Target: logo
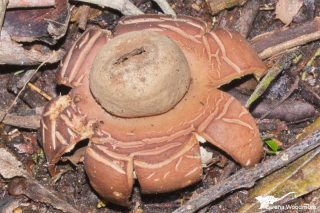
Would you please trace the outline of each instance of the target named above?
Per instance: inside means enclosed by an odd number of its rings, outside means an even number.
[[[276,202],[281,200],[288,195],[291,194],[296,193],[294,192],[290,192],[279,198],[275,198],[274,196],[259,196],[255,198],[260,202],[260,208],[258,209],[266,209],[271,205]]]

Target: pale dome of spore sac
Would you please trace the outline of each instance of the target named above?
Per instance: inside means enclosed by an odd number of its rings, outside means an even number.
[[[123,117],[139,117],[150,116],[165,113],[174,107],[182,98],[188,90],[190,83],[190,72],[188,63],[183,53],[178,45],[169,38],[156,32],[144,31],[135,31],[118,36],[109,41],[98,53],[95,57],[90,75],[90,88],[93,95],[105,110],[116,116]]]

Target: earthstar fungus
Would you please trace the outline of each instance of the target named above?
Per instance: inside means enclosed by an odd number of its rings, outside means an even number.
[[[101,196],[114,203],[128,206],[134,180],[134,171],[140,184],[142,193],[157,193],[173,191],[189,185],[199,180],[202,174],[199,140],[206,140],[223,150],[243,166],[252,166],[260,160],[263,151],[259,132],[251,115],[235,98],[216,88],[244,75],[253,73],[258,77],[262,76],[266,69],[264,65],[247,41],[236,32],[221,28],[212,31],[211,26],[200,20],[185,16],[173,17],[169,15],[142,15],[138,16],[127,16],[120,20],[113,39],[108,33],[101,30],[88,30],[74,44],[63,59],[57,72],[57,82],[73,87],[68,95],[55,98],[46,105],[41,123],[43,146],[50,166],[56,164],[63,154],[70,151],[81,139],[90,138],[84,161],[86,171],[93,187]],[[159,52],[150,50],[149,46],[159,42],[173,42],[174,50],[169,50],[159,58]],[[123,42],[145,39],[150,41],[133,47],[123,46]],[[154,104],[157,100],[156,94],[160,94],[163,89],[169,89],[161,97],[165,97],[166,105]],[[168,85],[151,77],[161,74],[160,78],[168,78]],[[94,82],[101,79],[110,80],[105,87]],[[117,53],[117,39],[122,48]],[[135,97],[134,86],[141,94]],[[109,92],[105,100],[99,96]],[[151,42],[150,36],[159,39],[155,42]],[[174,96],[173,100],[166,99],[168,94]],[[115,48],[114,55],[110,53],[111,48]],[[179,53],[170,56],[170,51]],[[170,87],[177,91],[174,95]],[[166,73],[160,71],[164,66]],[[157,64],[152,64],[155,58]],[[171,61],[179,60],[176,64]],[[121,37],[127,38],[119,41]]]

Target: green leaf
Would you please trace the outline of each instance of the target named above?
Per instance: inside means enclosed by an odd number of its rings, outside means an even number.
[[[262,95],[269,86],[270,84],[278,75],[284,68],[287,62],[297,56],[296,53],[296,51],[292,51],[290,52],[286,52],[288,53],[282,55],[273,66],[273,67],[268,70],[268,72],[258,85],[255,90],[249,98],[246,103],[245,106],[247,108],[257,99]]]
[[[264,143],[268,143],[267,144],[273,151],[274,152],[278,152],[278,145],[275,141],[271,139],[268,139],[264,141],[266,142]]]
[[[14,73],[15,76],[20,74],[24,72],[26,70],[21,70]]]

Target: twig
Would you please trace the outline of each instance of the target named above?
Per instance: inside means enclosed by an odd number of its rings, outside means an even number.
[[[27,84],[36,73],[47,61],[45,61],[41,64],[40,64],[36,70],[33,71],[35,72],[31,75],[30,76],[28,80],[24,85],[17,95],[13,102],[10,106],[5,112],[4,115],[0,116],[1,117],[0,122],[1,123],[2,123],[6,116],[14,105],[15,105],[20,95],[24,90],[25,89]],[[48,60],[50,60],[49,58]]]
[[[317,43],[312,43],[312,45],[311,46],[307,45],[306,46],[302,48],[302,51],[307,53],[306,55],[302,56],[302,59],[297,66],[294,66],[291,70],[293,76],[299,75],[298,74],[308,62],[309,61],[314,57],[319,48],[319,45],[314,45]]]
[[[228,178],[232,172],[233,173],[236,169],[237,165],[235,162],[231,161],[229,161],[228,165],[225,167],[223,172],[219,178],[218,177],[217,183],[218,183]]]
[[[51,7],[56,5],[56,4],[55,0],[40,0],[42,1],[36,0],[22,0],[24,1],[18,0],[9,0],[9,2],[7,6],[7,8],[17,8],[34,7]]]
[[[247,38],[248,35],[252,26],[252,24],[259,10],[260,4],[260,2],[255,0],[250,0],[246,2],[241,12],[240,18],[234,23],[232,28],[240,33],[243,37]]]
[[[0,0],[0,34],[1,36],[1,31],[4,19],[5,13],[9,0]]]
[[[314,91],[310,86],[311,85],[309,85],[305,82],[300,79],[299,82],[299,86],[303,88],[305,90],[309,92],[316,98],[320,101],[320,96],[315,92]],[[288,72],[287,74],[292,77],[296,76],[291,72]]]
[[[22,87],[29,82],[30,77],[32,77],[35,71],[34,69],[30,69],[32,70],[28,70],[24,72],[22,77],[17,81],[16,85],[18,89],[24,88]]]
[[[311,104],[300,101],[289,101],[287,100],[277,107],[272,111],[270,113],[266,118],[273,119],[271,118],[278,119],[279,119],[288,123],[297,122],[302,120],[303,119],[309,119],[309,118],[314,116],[316,112],[314,107]],[[257,103],[253,105],[255,106],[250,107],[250,112],[254,118],[260,118],[265,112],[269,110],[272,105],[266,102],[262,101]],[[248,99],[249,97],[234,89],[229,91],[228,92],[228,93],[236,98],[240,103],[244,105]]]
[[[294,83],[287,94],[278,102],[270,107],[270,109],[264,114],[260,117],[260,119],[264,119],[265,117],[271,113],[271,111],[272,111],[286,100],[298,87],[300,79],[297,75]]]
[[[36,86],[30,83],[27,83],[28,86],[33,90],[37,92],[48,100],[49,100],[49,101],[53,98],[47,94],[39,88]]]
[[[218,183],[226,179],[230,176],[231,173],[233,173],[237,166],[235,162],[231,161],[229,161],[228,165],[225,167],[223,172],[219,178],[217,179],[217,183]],[[196,212],[199,213],[206,213],[209,208],[209,206],[206,206],[204,207],[198,211]],[[194,192],[190,199],[190,200],[195,199],[198,195],[199,197],[199,193],[195,192]]]
[[[268,73],[266,75],[258,85],[257,87],[250,97],[245,105],[245,107],[249,107],[255,100],[261,96],[268,87],[270,84],[272,80],[274,80],[277,75],[282,71],[285,66],[286,62],[297,56],[299,54],[300,50],[296,48],[295,50],[288,52],[282,55],[276,62],[273,66],[273,67],[269,69]]]
[[[223,182],[221,182],[205,191],[192,200],[190,200],[178,209],[173,212],[176,213],[191,213],[207,205],[211,202],[217,199],[226,194],[238,189],[243,188],[249,188],[253,186],[257,180],[262,178],[283,167],[305,154],[314,149],[317,148],[310,157],[312,158],[320,153],[320,148],[318,148],[320,145],[320,130],[317,131],[304,139],[301,142],[294,145],[288,149],[273,157],[251,168],[243,168]]]
[[[299,85],[305,89],[310,92],[319,100],[320,100],[320,96],[316,93],[314,91],[308,84],[300,79],[299,84]]]
[[[285,51],[294,47],[308,43],[308,42],[316,40],[320,38],[320,18],[316,17],[314,20],[298,26],[291,28],[287,28],[266,33],[257,36],[250,41],[253,47],[262,59],[265,59],[273,55],[275,55]]]

